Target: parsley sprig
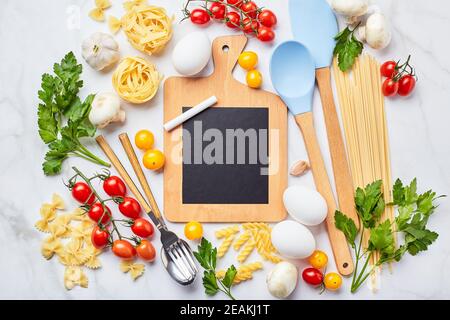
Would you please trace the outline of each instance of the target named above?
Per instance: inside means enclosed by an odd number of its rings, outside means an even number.
[[[355,204],[362,229],[359,233],[354,221],[339,211],[335,211],[335,226],[343,232],[348,242],[354,250],[356,260],[351,289],[352,293],[356,292],[359,288],[375,269],[382,264],[401,260],[406,253],[414,256],[428,248],[439,236],[436,232],[427,229],[427,221],[437,207],[434,201],[441,197],[431,190],[421,194],[417,194],[417,179],[412,180],[409,185],[404,185],[398,178],[393,187],[393,202],[387,205],[397,206],[398,214],[392,224],[389,220],[380,222],[381,215],[385,208],[384,196],[381,190],[383,181],[379,180],[367,185],[364,189],[358,188],[355,194]],[[380,259],[368,270],[368,263],[376,250],[380,253]],[[361,235],[369,231],[368,248],[363,248]],[[395,233],[403,234],[403,244],[396,248],[395,241]],[[359,241],[356,240],[360,233]]]
[[[355,31],[359,25],[359,23],[355,28],[351,29],[347,27],[335,36],[336,44],[334,51],[334,56],[337,56],[338,60],[338,65],[341,71],[345,72],[350,69],[353,65],[357,57],[362,53],[363,47],[363,43],[356,38],[354,34]]]
[[[74,54],[70,51],[59,64],[55,63],[53,69],[54,75],[46,74],[42,76],[41,90],[39,90],[38,95],[41,102],[38,108],[38,121],[39,133],[42,140],[51,149],[47,152],[43,166],[43,170],[46,175],[53,175],[58,174],[61,170],[63,161],[71,156],[77,156],[95,163],[105,166],[110,166],[109,164],[93,154],[80,142],[79,138],[89,137],[93,137],[96,131],[96,127],[89,121],[88,117],[94,97],[94,95],[90,95],[82,102],[78,96],[79,90],[83,86],[83,82],[80,78],[82,71],[82,65],[78,64]]]
[[[205,293],[208,295],[215,295],[220,291],[226,294],[230,299],[235,300],[235,299],[231,293],[231,288],[233,284],[234,279],[237,273],[236,269],[233,264],[228,268],[225,275],[223,279],[218,279],[216,276],[217,249],[213,247],[211,243],[203,237],[200,244],[198,247],[198,252],[194,252],[194,255],[197,260],[204,269],[203,281],[203,285],[205,289]]]

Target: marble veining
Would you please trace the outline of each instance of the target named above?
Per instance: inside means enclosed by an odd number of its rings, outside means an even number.
[[[90,283],[88,289],[77,288],[68,292],[63,287],[63,267],[55,259],[47,263],[40,255],[40,242],[45,237],[32,227],[38,218],[40,204],[49,200],[53,191],[62,194],[71,210],[75,205],[61,181],[70,177],[73,164],[89,174],[98,168],[80,159],[71,159],[65,163],[63,172],[59,177],[45,178],[40,167],[46,149],[37,134],[36,115],[41,74],[48,72],[52,64],[72,49],[81,62],[80,41],[94,31],[108,31],[107,23],[98,23],[88,18],[87,13],[93,6],[93,0],[58,0],[2,0],[0,13],[0,108],[2,112],[0,130],[0,275],[0,299],[202,299],[206,298],[199,278],[191,287],[181,287],[170,280],[159,260],[146,267],[146,274],[135,283],[119,270],[118,260],[109,253],[101,256],[103,268],[97,271],[87,271]],[[393,29],[393,41],[389,48],[380,52],[370,51],[380,60],[406,58],[409,53],[420,77],[414,96],[404,99],[388,99],[386,105],[391,147],[393,176],[407,181],[417,176],[421,190],[432,188],[440,194],[450,194],[450,127],[447,122],[450,117],[450,68],[448,34],[450,27],[450,2],[443,0],[433,0],[433,6],[420,0],[373,0],[389,18]],[[387,267],[382,272],[379,290],[374,294],[365,286],[355,296],[349,293],[350,282],[346,280],[340,292],[328,292],[319,296],[318,291],[307,286],[301,281],[291,299],[450,299],[450,234],[449,201],[444,199],[429,224],[441,235],[429,251],[414,257],[407,256],[390,271]],[[125,125],[108,129],[103,132],[116,150],[120,150],[117,134],[126,130],[131,136],[140,128],[149,128],[156,133],[157,148],[162,148],[162,89],[154,100],[141,107],[124,105],[129,117]],[[269,7],[279,15],[276,42],[271,46],[251,40],[247,47],[260,55],[260,69],[264,76],[264,89],[273,91],[269,78],[268,65],[273,46],[291,37],[286,1],[257,0],[258,4]],[[271,265],[266,263],[264,271],[256,272],[253,280],[234,288],[234,296],[243,299],[271,299],[265,287],[265,276]],[[163,55],[150,58],[166,77],[175,74],[169,54],[175,43],[185,34],[197,28],[188,22],[176,24],[174,38]],[[80,95],[111,89],[110,74],[97,73],[85,65],[83,77],[86,83]],[[289,122],[289,164],[307,157],[300,133],[291,116]],[[332,171],[319,97],[316,90],[314,105],[316,127],[328,170]],[[163,185],[162,174],[147,173],[157,200],[162,205]],[[320,248],[332,255],[324,226],[312,228]],[[151,3],[165,6],[170,14],[181,16],[182,1],[155,0]],[[211,38],[233,32],[215,23],[205,30]],[[123,54],[141,55],[128,44],[124,35],[120,33],[117,37]],[[300,178],[289,178],[289,183],[315,186],[310,173]],[[113,7],[107,11],[107,15],[121,16],[121,1],[113,0]],[[233,254],[228,254],[219,264],[224,267],[235,261]],[[213,230],[221,225],[207,225],[205,236],[213,240]],[[244,82],[245,73],[237,67],[234,77]],[[181,235],[183,225],[169,224]],[[98,154],[102,154],[94,142],[88,146]],[[304,261],[297,261],[300,270],[306,265]],[[208,74],[212,69],[211,62],[203,74]],[[249,261],[259,259],[255,254]],[[159,248],[159,240],[154,240],[155,245]],[[427,272],[432,265],[434,272]],[[331,263],[329,271],[334,269]]]

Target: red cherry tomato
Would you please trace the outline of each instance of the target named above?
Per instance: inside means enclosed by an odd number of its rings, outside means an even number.
[[[243,0],[227,0],[227,3],[231,5],[233,5],[239,8],[241,7]]]
[[[249,1],[244,3],[240,6],[241,10],[245,13],[250,17],[254,19],[257,17],[258,13],[258,7],[253,1]]]
[[[304,269],[302,273],[302,277],[305,282],[311,285],[315,286],[319,285],[323,283],[324,276],[322,272],[319,270],[315,268],[310,267],[305,269]]]
[[[140,244],[136,247],[137,255],[142,259],[146,261],[150,262],[154,260],[156,256],[156,251],[154,247],[150,241],[146,240],[142,240]]]
[[[263,9],[258,15],[258,19],[261,24],[262,25],[263,25],[270,28],[276,25],[277,23],[277,18],[275,14],[270,10],[267,9]]]
[[[129,242],[125,240],[115,240],[113,244],[112,249],[113,253],[118,257],[125,260],[129,260],[133,259],[136,255],[136,250],[134,246]]]
[[[102,224],[106,224],[110,219],[111,212],[109,208],[105,205],[104,206],[100,203],[96,203],[94,204],[93,204],[88,212],[88,216],[94,221],[97,223],[101,222]],[[104,208],[106,208],[107,212],[105,214],[104,212]]]
[[[405,75],[401,77],[398,83],[398,94],[401,96],[407,96],[414,90],[416,83],[416,79],[411,75]]]
[[[213,2],[215,3],[212,3],[209,9],[214,19],[221,20],[225,18],[226,10],[226,9],[225,5],[217,2]]]
[[[119,204],[119,211],[125,216],[131,219],[135,219],[139,218],[141,211],[141,207],[138,201],[133,198],[129,197],[123,197],[123,202]]]
[[[234,29],[235,28],[239,28],[240,26],[240,19],[241,19],[240,15],[236,12],[232,11],[233,12],[228,12],[226,16],[226,25],[230,28]]]
[[[272,29],[264,26],[259,26],[257,37],[260,41],[267,42],[274,40],[275,36],[275,34]]]
[[[154,233],[154,228],[152,224],[147,220],[145,219],[139,218],[137,219],[136,219],[130,229],[134,232],[133,233],[142,238],[146,238],[151,237]]]
[[[82,182],[76,182],[72,189],[72,195],[74,199],[83,204],[85,204],[92,205],[95,201],[95,196],[92,191],[91,189],[86,183]]]
[[[245,18],[243,21],[243,31],[248,34],[251,34],[256,33],[259,27],[259,25],[258,21],[249,18]]]
[[[397,63],[394,61],[386,61],[385,64],[384,62],[380,68],[381,75],[385,77],[390,78],[394,77],[397,73],[396,66],[397,68]]]
[[[192,23],[196,24],[201,25],[205,24],[209,22],[211,18],[206,10],[197,8],[198,9],[194,9],[190,14],[190,18],[192,22]]]
[[[99,226],[95,226],[92,231],[91,236],[91,241],[93,246],[98,249],[103,249],[108,244],[109,240],[109,235],[107,231],[106,230],[102,230]]]
[[[122,179],[116,176],[112,176],[108,178],[103,182],[103,188],[104,190],[109,196],[114,197],[124,197],[126,194],[126,188],[125,184],[122,180]]]
[[[398,82],[397,82],[391,78],[387,78],[383,83],[382,88],[382,92],[384,96],[388,97],[397,94],[399,86]]]

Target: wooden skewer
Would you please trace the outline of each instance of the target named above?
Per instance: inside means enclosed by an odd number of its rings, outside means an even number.
[[[161,218],[162,216],[157,204],[144,173],[134,150],[130,140],[126,133],[119,134],[119,138],[132,166],[137,177],[154,213],[156,217]]]
[[[108,143],[103,136],[97,136],[96,141],[117,171],[143,208],[147,212],[153,211],[139,190],[118,158]]]

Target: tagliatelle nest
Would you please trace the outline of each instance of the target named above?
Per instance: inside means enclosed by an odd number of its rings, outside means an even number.
[[[129,40],[133,47],[147,54],[151,55],[162,50],[170,40],[172,36],[172,20],[174,19],[168,17],[164,8],[153,6],[144,3],[136,5],[125,7],[128,10],[121,20],[121,25]]]
[[[157,92],[162,78],[157,70],[155,65],[142,58],[136,57],[125,57],[120,63],[114,73],[112,79],[112,83],[120,97],[127,101],[138,104],[144,103],[152,99]]]

